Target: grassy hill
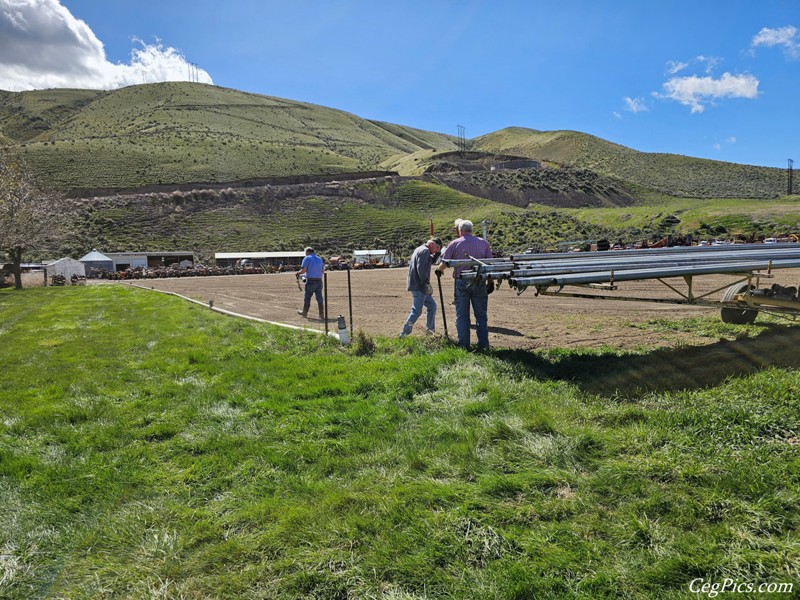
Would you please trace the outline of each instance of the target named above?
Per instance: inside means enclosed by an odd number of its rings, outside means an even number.
[[[70,255],[78,257],[95,247],[104,251],[165,250],[193,250],[203,262],[211,260],[215,252],[295,250],[311,243],[324,256],[350,254],[356,249],[368,247],[388,247],[399,257],[407,256],[428,235],[431,219],[436,232],[449,240],[454,217],[466,217],[478,223],[489,220],[489,239],[496,251],[506,253],[521,252],[530,246],[555,249],[561,241],[605,238],[629,243],[643,239],[656,240],[668,234],[692,234],[697,238],[727,237],[737,233],[772,235],[779,232],[800,231],[800,197],[777,200],[667,200],[651,204],[581,208],[558,208],[536,204],[523,208],[460,192],[432,177],[416,179],[382,177],[364,180],[246,188],[202,189],[132,194],[74,200],[72,215],[64,220],[69,231],[66,239],[44,252],[42,257]]]
[[[194,83],[164,83],[128,87],[109,92],[84,92],[64,89],[3,94],[0,116],[0,133],[15,142],[44,185],[64,189],[87,188],[132,188],[154,184],[233,181],[247,178],[325,174],[372,170],[379,163],[392,155],[412,153],[421,149],[454,150],[452,137],[400,126],[365,120],[349,113],[314,105]]]
[[[644,153],[583,133],[571,131],[557,131],[545,132],[513,127],[473,139],[472,149],[477,151],[510,154],[575,166],[618,179],[640,187],[672,196],[706,198],[776,198],[786,193],[786,172],[781,169],[743,165],[662,153]]]
[[[458,152],[452,136],[376,121],[321,106],[194,83],[165,83],[126,87],[115,91],[51,90],[0,94],[0,142],[20,152],[44,185],[85,195],[63,219],[67,238],[39,250],[41,259],[62,255],[80,256],[95,246],[106,251],[190,249],[206,261],[217,251],[249,251],[296,248],[312,242],[324,253],[345,254],[358,247],[388,246],[405,255],[425,236],[432,218],[437,232],[449,232],[453,218],[489,219],[496,249],[515,253],[530,246],[551,247],[559,241],[606,237],[628,242],[673,233],[712,237],[741,232],[768,235],[800,229],[798,198],[778,198],[785,188],[785,173],[781,170],[635,151],[582,133],[509,128],[472,140],[471,152]],[[514,157],[539,159],[544,168],[491,172],[491,164]],[[347,174],[391,169],[417,178],[347,181]],[[261,187],[242,185],[242,180],[262,180]]]
[[[420,174],[456,149],[454,137],[383,122],[365,120],[353,114],[321,106],[201,84],[181,82],[132,86],[108,92],[66,89],[0,93],[0,144],[18,147],[45,185],[63,189],[133,188],[154,184],[211,183],[254,178],[328,174],[389,169],[410,175]],[[786,192],[784,170],[656,153],[643,153],[583,133],[571,131],[542,131],[512,127],[471,140],[471,150],[488,154],[527,157],[558,165],[568,165],[627,183],[638,196],[654,192],[679,197],[722,198],[775,198]]]
[[[57,254],[78,254],[85,248],[97,247],[107,251],[158,248],[169,250],[191,249],[204,260],[212,259],[214,252],[296,249],[312,243],[323,255],[348,254],[356,249],[368,247],[389,247],[400,256],[409,254],[428,234],[431,219],[437,232],[450,232],[455,215],[467,215],[478,220],[500,213],[502,205],[455,191],[445,186],[423,181],[379,180],[365,181],[247,188],[140,194],[75,201],[70,235]]]

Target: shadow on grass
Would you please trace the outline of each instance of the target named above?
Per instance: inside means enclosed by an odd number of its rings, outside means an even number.
[[[744,376],[769,367],[800,369],[800,328],[776,325],[757,336],[733,341],[722,340],[706,346],[660,349],[644,354],[633,353],[617,355],[575,351],[549,357],[541,354],[518,350],[497,350],[493,352],[496,357],[525,371],[528,375],[545,379],[557,379],[570,381],[589,393],[625,398],[633,398],[649,391],[671,391],[701,389],[718,385],[730,378]]]

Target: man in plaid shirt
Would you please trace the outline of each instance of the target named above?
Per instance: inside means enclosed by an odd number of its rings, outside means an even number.
[[[458,337],[458,345],[464,348],[470,348],[470,305],[475,318],[477,334],[477,349],[489,349],[488,330],[488,292],[485,282],[474,280],[460,280],[460,274],[466,267],[456,267],[454,271],[456,304],[456,326]],[[493,257],[490,246],[487,241],[473,235],[473,222],[465,220],[460,223],[461,237],[455,239],[447,247],[441,257],[442,261],[436,272],[439,277],[447,266],[444,261],[450,259],[467,259],[472,258],[481,259]]]

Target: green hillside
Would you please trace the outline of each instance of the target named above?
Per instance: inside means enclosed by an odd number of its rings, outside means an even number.
[[[431,218],[438,232],[449,232],[454,217],[491,221],[490,236],[497,250],[516,253],[530,246],[553,248],[559,241],[606,238],[631,242],[670,234],[709,237],[740,235],[768,236],[800,229],[798,197],[786,197],[784,171],[672,155],[642,153],[583,133],[509,128],[472,140],[470,152],[458,152],[454,137],[374,120],[325,107],[195,83],[163,83],[127,87],[116,91],[52,90],[0,94],[0,143],[20,152],[42,185],[66,191],[68,197],[85,196],[60,220],[67,232],[30,259],[67,255],[81,256],[94,246],[105,251],[191,249],[204,260],[221,251],[249,251],[297,248],[311,242],[326,254],[346,254],[358,247],[391,247],[399,257],[410,252],[427,232]],[[517,157],[537,159],[543,168],[491,172],[492,164]],[[394,169],[405,177],[352,180],[344,175]],[[242,180],[267,181],[245,187]]]
[[[314,105],[194,83],[166,83],[128,87],[110,92],[83,92],[65,89],[3,94],[0,115],[0,133],[16,142],[43,184],[62,189],[105,188],[121,189],[156,184],[233,181],[249,178],[326,174],[372,170],[380,162],[393,155],[411,153],[421,149],[453,150],[455,145],[449,136],[365,120],[349,113]]]
[[[445,186],[421,181],[378,180],[331,185],[321,183],[302,186],[267,186],[252,188],[138,194],[76,201],[71,231],[63,245],[50,251],[51,255],[71,254],[77,256],[94,247],[109,251],[143,250],[154,248],[169,250],[193,250],[203,261],[212,260],[214,252],[292,250],[312,244],[325,256],[351,253],[355,249],[367,247],[390,247],[395,255],[406,256],[428,235],[431,219],[437,232],[450,232],[455,216],[467,216],[478,221],[501,213],[503,205],[460,193]]]
[[[679,197],[716,198],[776,198],[786,192],[786,173],[781,169],[743,165],[670,154],[641,152],[583,133],[572,131],[557,131],[545,132],[522,128],[512,127],[473,139],[472,150],[515,155],[570,165],[622,180],[661,193]]]
[[[64,89],[46,90],[16,93],[0,91],[0,136],[3,144],[24,143],[50,131],[60,123],[68,119],[83,107],[106,94],[100,91]]]
[[[566,208],[538,205],[522,208],[457,191],[433,178],[410,179],[396,177],[348,182],[194,190],[120,195],[72,201],[74,211],[62,221],[69,222],[67,238],[42,251],[41,258],[69,255],[78,258],[95,247],[105,252],[147,250],[192,250],[203,263],[212,260],[215,252],[295,250],[311,244],[324,256],[349,255],[356,249],[368,247],[389,248],[396,257],[407,257],[428,234],[431,220],[437,233],[449,241],[454,218],[469,218],[478,224],[487,219],[489,240],[497,253],[519,253],[530,247],[553,249],[562,241],[608,239],[632,243],[643,239],[656,240],[666,236],[692,234],[696,239],[722,237],[744,234],[765,237],[780,233],[800,231],[800,197],[755,202],[744,200],[665,200],[659,204],[614,207]]]
[[[125,189],[157,184],[214,183],[260,178],[333,174],[390,169],[405,175],[419,175],[456,151],[456,140],[451,136],[363,118],[345,112],[316,105],[201,84],[181,82],[133,86],[107,92],[63,89],[0,94],[0,144],[19,148],[44,185],[62,189]],[[553,166],[570,166],[617,180],[632,188],[622,193],[633,193],[642,198],[654,193],[697,198],[777,198],[787,190],[783,169],[749,166],[661,153],[644,153],[576,131],[542,131],[512,127],[470,140],[471,150],[486,154],[482,169],[487,169],[493,155],[529,157]]]

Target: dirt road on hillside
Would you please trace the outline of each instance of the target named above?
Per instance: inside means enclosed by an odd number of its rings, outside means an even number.
[[[554,347],[593,347],[608,345],[622,348],[671,346],[677,343],[700,344],[716,340],[685,332],[662,332],[652,323],[660,319],[685,319],[703,315],[719,316],[719,311],[711,308],[684,305],[542,296],[535,296],[532,289],[519,296],[504,283],[489,299],[489,323],[490,343],[495,347],[534,349]],[[323,322],[298,316],[295,311],[302,306],[302,296],[292,273],[144,280],[135,283],[144,287],[177,293],[226,310],[280,323],[324,329]],[[374,335],[397,336],[411,307],[411,294],[405,291],[406,269],[351,271],[353,327]],[[328,272],[328,299],[329,329],[336,329],[336,316],[343,314],[349,321],[347,271]],[[676,298],[676,294],[657,281],[624,282],[616,294],[640,297]],[[453,282],[449,272],[442,279],[445,302],[444,310],[451,338],[455,338],[455,308],[452,304]],[[694,284],[695,295],[722,287],[733,282],[732,276],[715,275],[697,278]],[[796,285],[800,278],[800,270],[778,271],[775,281],[784,285]],[[413,335],[424,335],[424,315],[417,324]],[[682,279],[668,280],[681,291],[687,289]],[[443,332],[440,308],[437,318],[437,331]],[[722,298],[720,292],[710,296],[715,300]],[[438,288],[433,295],[439,305]],[[475,343],[474,326],[471,338]]]

